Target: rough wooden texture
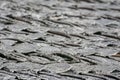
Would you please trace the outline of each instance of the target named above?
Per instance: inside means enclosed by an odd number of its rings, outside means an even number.
[[[0,80],[120,80],[120,58],[119,54],[120,50],[120,0],[0,0]]]

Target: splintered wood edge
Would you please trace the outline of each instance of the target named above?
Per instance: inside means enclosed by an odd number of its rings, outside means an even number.
[[[113,57],[120,57],[120,51],[111,55]]]

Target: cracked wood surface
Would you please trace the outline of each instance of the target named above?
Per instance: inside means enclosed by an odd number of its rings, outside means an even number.
[[[120,0],[21,0],[0,0],[0,80],[120,80],[120,23]]]

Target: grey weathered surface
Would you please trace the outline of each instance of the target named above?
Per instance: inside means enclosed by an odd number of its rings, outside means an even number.
[[[120,57],[112,56],[115,52],[117,54],[120,50],[120,0],[0,0],[0,80],[120,80]]]

